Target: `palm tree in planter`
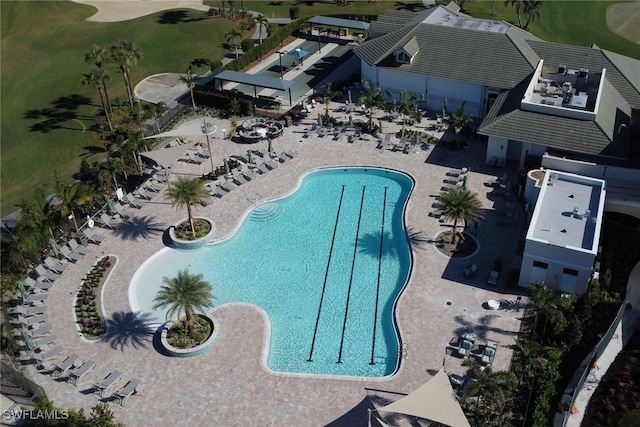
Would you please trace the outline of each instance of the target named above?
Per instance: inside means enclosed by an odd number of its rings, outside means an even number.
[[[197,203],[203,204],[209,196],[209,194],[202,181],[198,178],[178,177],[176,180],[170,183],[166,191],[166,195],[172,202],[172,206],[177,207],[187,207],[188,217],[191,228],[193,239],[197,238],[192,210],[192,206]]]
[[[372,81],[367,79],[362,79],[362,87],[364,91],[360,96],[358,101],[360,105],[365,105],[368,110],[368,121],[367,128],[370,132],[374,130],[373,119],[373,108],[384,108],[385,104],[383,97],[392,95],[390,91],[381,89],[379,86]]]
[[[481,213],[482,206],[477,194],[472,192],[468,189],[463,187],[455,187],[447,191],[442,192],[438,197],[441,204],[442,217],[448,220],[453,220],[451,244],[456,246],[458,231],[458,223],[461,222],[467,223],[481,219],[483,216]]]
[[[155,309],[168,307],[167,317],[175,317],[184,311],[185,319],[184,324],[186,332],[190,335],[194,332],[194,310],[204,311],[213,305],[214,297],[210,284],[204,280],[202,274],[190,274],[187,269],[179,270],[176,278],[163,277],[163,284],[154,299],[155,305],[152,307]]]
[[[456,111],[455,113],[450,115],[448,119],[446,120],[450,127],[452,127],[456,136],[456,142],[459,149],[460,145],[460,134],[464,128],[467,124],[473,121],[473,116],[465,113],[465,107],[466,101],[461,104],[461,105]]]

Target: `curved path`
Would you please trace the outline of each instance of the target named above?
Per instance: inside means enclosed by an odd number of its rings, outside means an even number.
[[[129,399],[125,408],[111,405],[118,419],[129,425],[153,425],[159,419],[170,417],[174,425],[327,425],[364,426],[367,422],[367,410],[398,398],[397,393],[409,393],[430,379],[445,363],[449,372],[461,374],[465,372],[449,343],[464,332],[475,331],[481,341],[488,339],[500,342],[494,365],[496,369],[508,369],[513,340],[519,328],[519,313],[516,309],[517,295],[505,287],[508,268],[503,273],[498,287],[488,288],[485,282],[496,254],[514,254],[520,237],[523,217],[513,226],[498,225],[493,199],[484,183],[495,179],[499,171],[482,167],[483,143],[474,140],[470,151],[451,153],[444,160],[431,149],[409,154],[376,149],[377,140],[352,142],[301,136],[315,120],[311,117],[298,126],[286,128],[283,136],[274,141],[275,150],[287,148],[299,151],[298,156],[196,211],[217,221],[217,239],[228,238],[254,203],[288,193],[307,171],[326,166],[355,165],[383,166],[406,171],[416,178],[416,188],[408,204],[407,223],[413,240],[414,266],[409,284],[399,301],[397,316],[402,336],[408,351],[397,374],[385,379],[327,378],[272,373],[265,367],[264,358],[268,348],[265,319],[258,310],[241,305],[222,307],[214,312],[220,326],[218,341],[208,353],[194,358],[180,359],[166,357],[155,351],[153,339],[136,321],[129,305],[127,288],[135,271],[145,260],[164,246],[163,235],[169,226],[184,216],[184,212],[173,209],[161,193],[116,230],[99,230],[108,237],[100,246],[91,245],[91,253],[68,269],[51,289],[47,303],[50,322],[66,354],[77,353],[84,360],[96,360],[97,366],[76,389],[30,367],[27,371],[45,389],[48,396],[59,406],[90,408],[100,401],[87,391],[92,383],[112,370],[122,371],[123,379],[138,378],[144,383],[144,393]],[[427,215],[448,171],[464,166],[470,167],[468,186],[481,195],[486,217],[477,231],[482,250],[473,260],[480,268],[475,277],[465,278],[462,267],[469,262],[451,261],[428,242],[444,225]],[[116,254],[119,260],[104,291],[104,311],[110,325],[110,334],[103,342],[87,343],[79,337],[72,316],[72,296],[93,263],[105,254]],[[220,128],[230,129],[229,121],[218,121],[212,144],[216,164],[221,164],[223,157],[246,152],[247,146],[220,139]],[[209,161],[197,166],[179,160],[172,167],[173,174],[202,175],[210,166]],[[390,415],[383,416],[395,426],[410,425],[410,420]],[[501,300],[502,309],[487,311],[482,305],[490,299]],[[385,130],[400,126],[386,122]],[[505,265],[510,266],[509,255],[505,255]]]

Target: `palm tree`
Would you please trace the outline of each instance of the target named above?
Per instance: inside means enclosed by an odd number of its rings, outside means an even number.
[[[85,52],[84,60],[88,64],[93,64],[100,69],[103,69],[105,64],[110,61],[110,56],[108,51],[104,48],[93,44],[91,50]]]
[[[225,39],[226,37],[227,44],[235,50],[236,58],[239,56],[238,49],[240,47],[243,34],[240,30],[234,27],[229,32],[225,34]]]
[[[61,203],[57,207],[57,208],[63,216],[71,215],[76,232],[79,232],[79,228],[77,222],[75,212],[81,210],[83,206],[93,198],[93,196],[86,185],[81,183],[74,183],[70,185],[65,185],[60,179],[56,171],[54,172],[56,184],[56,195]]]
[[[454,114],[449,115],[445,122],[454,129],[454,132],[456,136],[456,142],[459,146],[460,142],[459,135],[467,124],[473,121],[473,116],[465,114],[465,107],[466,101],[461,104]]]
[[[194,111],[196,110],[196,106],[195,103],[193,90],[195,86],[197,79],[199,76],[198,75],[193,73],[191,68],[190,66],[187,70],[186,74],[182,76],[180,76],[180,80],[187,85],[190,91],[191,98]]]
[[[368,128],[371,129],[372,127],[373,108],[384,108],[385,104],[384,99],[383,101],[384,96],[390,96],[391,92],[387,90],[383,90],[371,80],[363,79],[361,85],[363,92],[358,99],[359,105],[365,105],[368,109],[369,115],[368,120]]]
[[[202,274],[190,274],[187,269],[178,271],[176,278],[163,277],[163,285],[154,299],[155,304],[154,309],[169,307],[166,317],[179,317],[180,313],[184,311],[185,317],[184,325],[187,332],[192,335],[194,328],[194,310],[205,310],[213,305],[212,301],[215,297],[212,292],[210,284],[204,280]]]
[[[518,25],[521,29],[522,27],[522,23],[521,18],[520,11],[523,5],[523,0],[506,0],[505,2],[505,6],[514,6],[514,7],[516,11],[518,21]]]
[[[447,191],[441,192],[438,198],[442,206],[442,216],[446,219],[453,221],[451,244],[455,245],[457,240],[458,230],[458,223],[463,220],[464,224],[484,218],[481,213],[482,205],[476,193],[471,192],[469,189],[462,187],[455,187]]]
[[[112,45],[110,48],[110,57],[111,61],[118,63],[124,79],[131,108],[133,109],[135,96],[134,95],[130,72],[132,66],[136,65],[138,61],[142,59],[142,51],[134,43],[127,40],[120,40]]]
[[[325,106],[325,111],[324,118],[328,119],[330,118],[329,113],[329,109],[330,101],[342,95],[341,91],[337,90],[333,90],[332,83],[328,83],[323,86],[321,90],[317,96],[324,102]]]
[[[401,135],[403,136],[405,135],[406,121],[406,115],[413,116],[415,113],[412,102],[416,97],[411,96],[407,90],[402,90],[397,105],[397,111],[402,114],[402,124]]]
[[[526,23],[524,25],[524,30],[528,30],[528,25],[529,27],[530,22],[541,17],[541,10],[544,4],[544,1],[532,0],[524,1],[523,11],[527,19]]]
[[[113,132],[113,127],[110,115],[110,109],[107,103],[108,99],[106,93],[105,81],[109,80],[110,77],[106,71],[102,69],[97,69],[87,73],[83,73],[81,80],[81,83],[85,85],[90,85],[96,88],[99,93],[102,106],[110,131]]]
[[[254,20],[256,24],[258,27],[259,38],[259,42],[261,45],[263,40],[262,33],[263,28],[268,29],[269,20],[263,15],[259,14]]]
[[[101,164],[101,170],[98,174],[108,174],[113,181],[115,192],[119,186],[117,179],[117,175],[123,173],[125,174],[125,180],[127,177],[127,166],[121,157],[112,157],[108,159],[108,160]]]
[[[192,211],[192,205],[204,202],[210,195],[199,178],[178,177],[176,180],[170,183],[166,191],[166,195],[172,202],[172,206],[177,207],[184,207],[186,206],[193,237],[196,238],[195,226]]]

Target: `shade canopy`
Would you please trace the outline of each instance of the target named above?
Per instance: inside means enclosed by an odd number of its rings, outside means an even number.
[[[197,143],[194,140],[185,144],[164,148],[157,150],[139,153],[140,157],[145,157],[153,161],[164,168],[170,168],[172,164],[186,153],[191,148]]]
[[[293,56],[299,59],[301,59],[305,56],[309,54],[309,52],[298,48],[298,49],[293,50],[288,52],[288,55]]]
[[[310,19],[306,22],[313,24],[355,29],[365,31],[369,30],[369,23],[362,21],[353,20],[323,16],[315,16]]]
[[[383,411],[399,413],[418,417],[430,420],[453,427],[471,427],[455,396],[451,383],[446,373],[443,368],[428,382],[410,394],[397,401],[378,409],[379,412]]]

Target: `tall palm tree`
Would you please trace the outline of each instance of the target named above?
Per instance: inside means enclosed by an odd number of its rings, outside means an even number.
[[[541,10],[544,4],[544,1],[534,0],[527,0],[529,1],[524,1],[524,5],[523,9],[524,15],[528,18],[524,26],[524,30],[528,30],[528,25],[529,27],[530,22],[541,17]]]
[[[136,65],[138,61],[142,59],[142,51],[133,42],[126,40],[120,40],[112,45],[110,48],[110,60],[118,64],[123,76],[125,83],[131,108],[133,108],[135,98],[132,85],[130,71],[132,66]]]
[[[406,119],[407,115],[412,117],[415,113],[412,101],[415,100],[415,97],[411,96],[407,90],[402,90],[397,104],[397,111],[402,114],[402,124],[401,135],[404,136],[406,127]]]
[[[81,80],[81,84],[92,86],[98,90],[100,96],[101,104],[111,133],[114,130],[111,119],[110,109],[108,105],[108,99],[106,93],[106,89],[105,82],[110,78],[107,72],[102,69],[97,69],[87,73],[83,73]]]
[[[367,79],[363,79],[361,86],[363,90],[358,100],[360,105],[365,105],[368,109],[368,128],[372,129],[373,108],[384,108],[385,104],[383,97],[390,96],[391,92],[387,90],[382,89],[372,81]]]
[[[328,83],[322,87],[321,91],[317,95],[322,101],[325,105],[325,112],[324,117],[329,120],[329,109],[330,101],[341,96],[342,95],[341,91],[337,90],[333,90],[332,83]]]
[[[79,229],[76,218],[76,213],[87,203],[93,198],[93,195],[85,184],[79,183],[74,183],[70,185],[65,185],[60,179],[56,172],[55,175],[56,185],[55,187],[56,195],[61,203],[57,207],[62,216],[70,215],[77,233]]]
[[[263,40],[262,33],[263,28],[267,31],[269,22],[267,18],[264,15],[260,14],[255,18],[254,17],[255,22],[258,27],[259,38],[259,42],[261,45]]]
[[[197,81],[198,75],[193,73],[191,67],[189,67],[185,75],[180,76],[180,80],[187,85],[190,91],[191,98],[194,111],[197,109],[195,103],[193,90]]]
[[[194,327],[194,321],[193,319],[195,310],[205,310],[213,305],[212,301],[215,297],[212,292],[210,284],[204,280],[202,274],[190,274],[187,269],[178,271],[176,278],[163,277],[163,285],[154,299],[155,304],[154,309],[169,307],[166,317],[179,317],[180,313],[184,311],[185,317],[184,323],[186,330],[189,334],[193,333]]]
[[[522,22],[520,12],[523,6],[523,4],[524,0],[506,0],[504,4],[508,7],[509,6],[513,6],[515,9],[517,16],[518,21],[518,25],[521,29],[522,27]]]
[[[187,209],[189,221],[191,228],[194,239],[196,235],[193,215],[192,212],[192,206],[197,203],[203,203],[210,195],[199,178],[190,178],[182,176],[170,183],[166,191],[166,195],[172,202],[172,206],[177,207],[186,207]]]
[[[459,136],[462,131],[467,124],[473,121],[473,116],[465,113],[465,107],[466,101],[461,104],[461,105],[456,111],[456,112],[448,116],[446,120],[447,124],[452,127],[456,136],[456,143],[460,145],[460,140]]]
[[[226,37],[227,44],[235,50],[236,58],[239,56],[238,49],[241,45],[241,41],[243,36],[243,32],[237,28],[233,27],[230,31],[225,34],[225,39]]]
[[[446,219],[453,221],[451,244],[455,245],[457,243],[458,227],[459,222],[467,223],[481,219],[483,216],[481,213],[482,205],[476,193],[471,192],[469,189],[462,187],[455,187],[447,191],[441,192],[438,198],[442,206],[442,216]]]
[[[85,52],[84,59],[87,64],[93,64],[100,69],[103,69],[105,64],[109,62],[110,58],[109,52],[103,47],[93,45],[91,50]]]

